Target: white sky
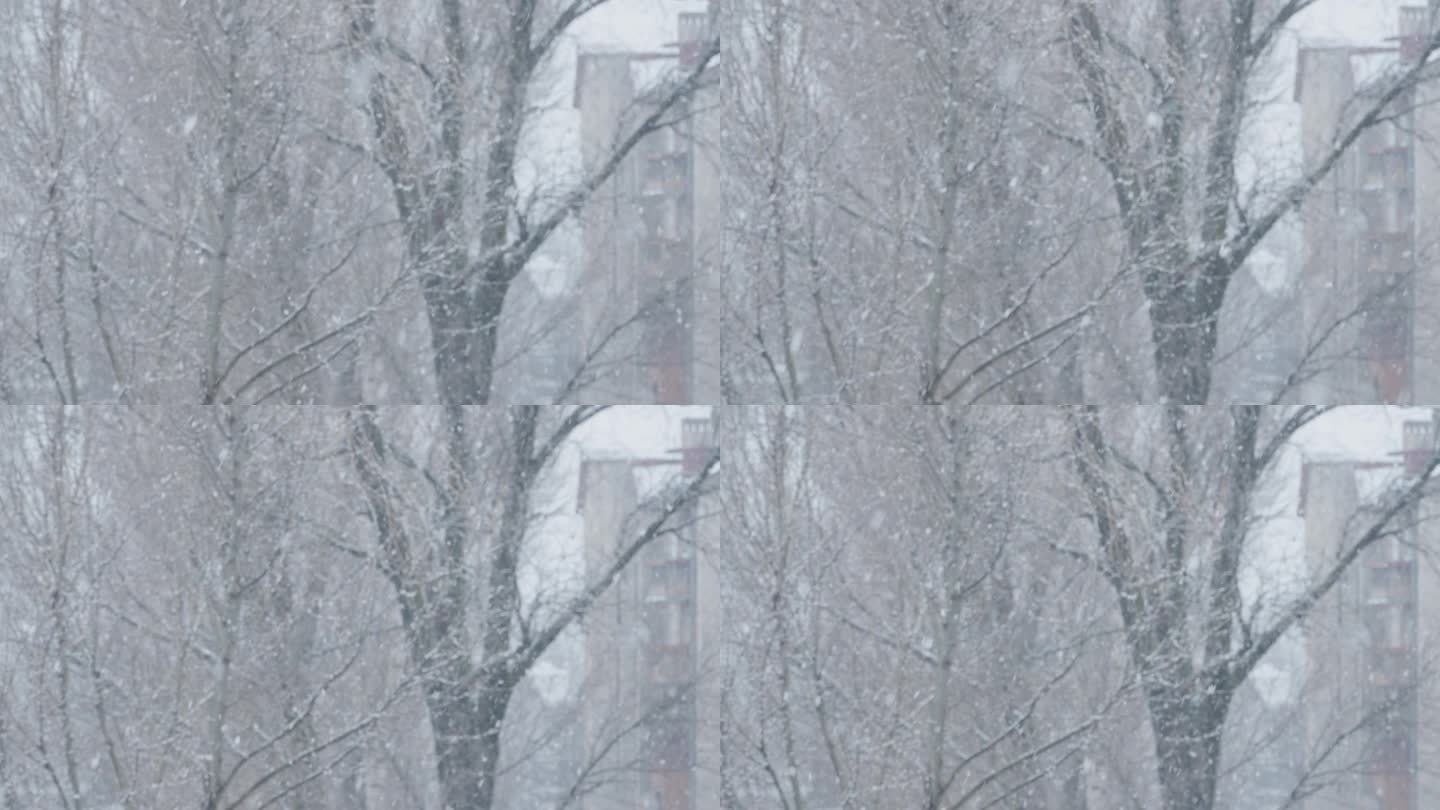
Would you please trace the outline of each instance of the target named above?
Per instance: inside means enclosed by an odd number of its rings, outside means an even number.
[[[1345,407],[1322,417],[1303,429],[1296,440],[1309,460],[1329,460],[1336,459],[1374,461],[1399,459],[1391,453],[1401,450],[1403,423],[1411,420],[1430,421],[1433,412],[1428,408],[1390,407],[1374,405]]]
[[[706,3],[702,0],[612,0],[578,25],[579,37],[586,47],[609,50],[648,50],[676,40],[678,14],[684,12],[705,11]]]
[[[1402,5],[1421,5],[1423,0],[1403,3],[1398,0],[1321,0],[1315,6],[1303,13],[1297,21],[1297,27],[1302,37],[1308,39],[1342,40],[1363,44],[1383,44],[1385,38],[1394,34],[1398,7]]]

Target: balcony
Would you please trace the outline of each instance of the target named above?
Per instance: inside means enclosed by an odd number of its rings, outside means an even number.
[[[1412,185],[1411,151],[1409,145],[1383,145],[1373,147],[1367,150],[1364,161],[1364,166],[1360,188],[1365,191],[1410,189]]]
[[[648,683],[665,686],[685,684],[694,679],[693,646],[688,644],[651,644],[646,649]]]
[[[679,38],[682,42],[703,40],[708,34],[710,26],[709,14],[705,12],[685,12],[678,15],[678,26]]]
[[[1403,237],[1407,240],[1412,231],[1413,207],[1412,196],[1408,188],[1397,189],[1383,188],[1362,190],[1357,201],[1369,233],[1381,237],[1392,235]]]
[[[1366,650],[1364,665],[1368,686],[1381,690],[1402,690],[1414,685],[1415,667],[1415,652],[1409,643],[1395,643],[1400,640],[1390,640],[1389,642],[1371,646]]]
[[[1415,582],[1411,574],[1413,567],[1408,561],[1392,560],[1383,565],[1370,567],[1366,591],[1368,600],[1376,600],[1390,604],[1407,604],[1414,601]]]
[[[1409,558],[1391,556],[1383,554],[1366,554],[1365,561],[1366,567],[1373,569],[1394,569],[1408,572],[1414,565],[1414,560]],[[1371,551],[1380,551],[1379,547],[1372,547]]]
[[[679,60],[682,65],[687,67],[696,63],[703,43],[709,38],[711,29],[710,14],[703,12],[688,12],[679,14],[678,28],[679,38]]]
[[[1407,63],[1415,63],[1423,53],[1426,41],[1431,28],[1430,8],[1420,4],[1420,6],[1402,6],[1399,10],[1399,24],[1398,28],[1401,57]]]
[[[692,567],[689,559],[675,559],[652,563],[647,573],[645,591],[645,601],[652,604],[665,602],[686,603],[692,600],[693,594]]]
[[[680,152],[652,153],[648,155],[640,174],[640,194],[645,197],[669,196],[674,197],[685,196],[689,190],[690,181],[688,153]]]
[[[677,204],[676,198],[659,195],[640,198],[639,212],[639,221],[642,239],[682,243],[689,240],[688,217],[681,217],[681,206]]]
[[[693,764],[693,742],[695,734],[694,724],[681,721],[652,722],[647,730],[647,747],[652,766],[660,770],[685,770]]]
[[[1407,231],[1380,231],[1370,231],[1366,238],[1364,259],[1367,271],[1371,273],[1387,273],[1396,274],[1405,273],[1413,263],[1413,251],[1411,247],[1411,234]]]

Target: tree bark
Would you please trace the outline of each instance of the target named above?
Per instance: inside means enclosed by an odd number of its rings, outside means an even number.
[[[1152,701],[1150,708],[1163,801],[1166,810],[1211,810],[1214,804],[1221,752],[1222,733],[1229,702],[1228,696],[1200,699],[1197,706],[1183,689],[1177,694],[1168,695],[1160,701]]]
[[[432,720],[437,769],[444,810],[489,810],[493,804],[500,751],[500,732],[508,701],[483,700],[462,690],[432,684],[427,691],[427,702]]]

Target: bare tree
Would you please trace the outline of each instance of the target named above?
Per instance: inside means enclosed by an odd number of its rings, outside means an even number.
[[[1009,412],[889,408],[862,415],[820,415],[800,409],[741,412],[730,426],[724,496],[725,543],[715,551],[727,576],[730,665],[723,679],[724,806],[859,807],[906,804],[930,808],[1084,805],[1084,790],[1075,782],[1087,743],[1125,687],[1125,678],[1097,678],[1092,703],[1080,700],[1081,661],[1094,662],[1103,623],[1102,601],[1057,603],[1043,595],[1076,574],[1073,562],[1044,554],[1023,517],[1041,505],[1021,488],[1027,443],[1044,435],[1043,424]],[[1070,621],[1051,623],[1049,610],[1065,612]]]
[[[707,42],[693,65],[660,89],[652,112],[617,140],[610,154],[548,209],[537,213],[521,207],[516,164],[543,68],[576,22],[605,3],[584,0],[551,4],[528,0],[481,8],[444,0],[415,47],[392,35],[373,0],[344,2],[348,46],[366,81],[365,105],[375,146],[372,152],[383,172],[403,231],[403,258],[417,273],[430,333],[428,356],[439,398],[440,457],[408,464],[429,487],[433,512],[422,523],[407,522],[388,477],[403,454],[368,410],[354,414],[352,445],[356,468],[377,531],[378,559],[393,585],[404,619],[412,662],[419,669],[435,738],[438,773],[447,808],[488,808],[493,801],[503,722],[517,683],[562,630],[582,615],[615,575],[598,580],[545,627],[532,627],[521,618],[517,565],[531,522],[533,487],[573,431],[599,411],[585,406],[556,412],[530,405],[507,411],[473,410],[492,401],[499,330],[510,287],[536,253],[618,168],[639,140],[667,125],[677,105],[697,91],[718,51],[718,41]],[[696,491],[680,495],[617,563],[617,572]],[[491,442],[476,454],[475,418],[485,423]],[[481,22],[497,34],[477,42],[471,32]],[[483,491],[486,513],[469,505]],[[478,624],[468,624],[478,599]],[[479,579],[471,572],[481,558]],[[478,160],[469,151],[479,141]]]
[[[1125,640],[1149,711],[1157,771],[1167,809],[1190,810],[1213,807],[1221,760],[1222,735],[1237,691],[1281,638],[1309,615],[1365,549],[1392,532],[1427,491],[1440,461],[1434,459],[1393,491],[1331,561],[1313,576],[1301,594],[1260,611],[1241,600],[1240,563],[1256,540],[1263,517],[1260,488],[1272,474],[1280,452],[1302,428],[1329,410],[1312,405],[1285,410],[1233,405],[1227,409],[1078,409],[1070,413],[1075,474],[1098,545],[1092,563],[1111,584],[1125,630]],[[1117,440],[1122,430],[1136,438]]]
[[[0,285],[6,299],[4,322],[0,326],[0,401],[26,401],[39,394],[72,404],[87,396],[100,374],[94,373],[85,321],[93,282],[86,257],[95,251],[97,216],[90,188],[102,181],[100,169],[109,133],[98,117],[90,82],[94,67],[95,31],[83,8],[57,0],[48,4],[8,3],[0,9],[0,24],[4,29],[4,79],[0,81],[0,96],[14,123],[0,143],[0,197],[6,213],[0,244],[6,258]]]
[[[1092,131],[1082,142],[1109,178],[1123,239],[1123,261],[1138,277],[1147,303],[1151,346],[1159,399],[1169,403],[1199,405],[1210,400],[1222,310],[1233,279],[1275,227],[1302,204],[1364,134],[1391,115],[1394,103],[1429,75],[1431,57],[1440,47],[1440,33],[1427,36],[1415,60],[1384,78],[1379,88],[1357,101],[1362,111],[1342,126],[1323,155],[1275,194],[1257,195],[1242,187],[1237,165],[1242,134],[1253,113],[1257,81],[1285,28],[1315,0],[1230,0],[1196,11],[1180,0],[1110,7],[1087,0],[1063,2],[1065,38]]]
[[[709,41],[693,65],[663,88],[652,112],[623,136],[591,176],[583,177],[546,212],[521,210],[517,161],[541,71],[576,21],[605,4],[603,0],[568,0],[555,4],[522,0],[483,10],[470,9],[459,0],[442,0],[428,36],[442,45],[434,65],[409,52],[403,42],[385,34],[374,0],[346,1],[347,41],[368,82],[366,107],[373,130],[374,154],[387,179],[404,233],[404,258],[417,269],[430,329],[430,353],[440,402],[452,415],[460,406],[491,402],[499,326],[508,291],[531,258],[617,169],[639,140],[664,127],[676,106],[697,91],[718,51],[718,41]],[[471,30],[482,22],[498,34],[476,43]],[[477,137],[483,145],[478,167],[468,151]]]
[[[20,801],[68,807],[182,805],[228,808],[319,803],[341,780],[369,732],[407,686],[391,678],[372,703],[357,694],[362,675],[380,659],[371,639],[388,603],[378,580],[366,589],[328,571],[334,555],[319,540],[313,511],[299,504],[320,500],[299,473],[319,465],[293,449],[327,437],[298,412],[212,422],[206,409],[181,410],[148,419],[134,412],[54,409],[6,414],[6,432],[18,440],[4,455],[0,519],[14,544],[14,567],[6,572],[5,666],[7,750],[25,753],[6,773],[6,789]]]
[[[432,727],[438,779],[446,808],[489,808],[494,801],[505,719],[517,686],[559,636],[586,614],[636,556],[670,526],[673,519],[698,497],[719,457],[713,457],[696,478],[665,492],[652,518],[632,537],[624,540],[609,567],[554,609],[537,615],[525,601],[519,583],[520,562],[535,523],[535,486],[553,465],[557,451],[576,429],[604,408],[549,408],[523,406],[474,412],[483,428],[483,458],[471,454],[463,472],[450,466],[438,475],[415,460],[397,442],[383,438],[376,412],[364,409],[351,413],[350,446],[357,479],[377,534],[373,560],[391,584],[401,613],[410,660],[421,686]],[[442,435],[440,458],[454,451],[454,426],[446,415],[435,415],[440,424],[426,426]]]
[[[722,264],[725,366],[730,400],[807,401],[1040,402],[1060,397],[1056,385],[1083,324],[1117,288],[1118,278],[1074,285],[1094,222],[1092,192],[1070,156],[1056,148],[1030,108],[1058,95],[1044,59],[1045,16],[1009,0],[967,0],[927,5],[897,2],[819,3],[758,0],[735,3],[725,22],[729,45],[724,92],[731,122],[721,143],[728,203],[727,251]]]

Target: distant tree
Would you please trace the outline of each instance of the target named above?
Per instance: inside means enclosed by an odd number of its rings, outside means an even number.
[[[41,397],[74,404],[93,395],[104,369],[94,369],[88,349],[97,345],[85,323],[92,322],[103,335],[113,316],[91,309],[98,283],[89,262],[97,250],[98,220],[94,187],[104,183],[102,167],[105,144],[113,135],[105,125],[90,85],[94,68],[94,25],[72,4],[55,0],[43,3],[0,3],[0,101],[11,123],[0,138],[0,207],[5,224],[0,232],[0,291],[6,302],[0,317],[0,403],[26,402]]]
[[[723,496],[724,542],[713,550],[725,578],[728,666],[723,675],[723,807],[910,806],[929,808],[1084,806],[1083,751],[1125,687],[1125,679],[1086,670],[1104,657],[1099,607],[1048,597],[1079,573],[1072,561],[1048,553],[1027,517],[1045,509],[1035,492],[1024,488],[1032,442],[1045,435],[1043,422],[1009,411],[895,407],[855,414],[820,414],[808,409],[744,410],[730,414]]]
[[[1059,97],[1043,57],[1047,17],[1032,4],[1005,0],[961,0],[939,3],[743,0],[732,4],[724,22],[728,46],[723,89],[730,122],[719,145],[724,164],[729,216],[723,262],[724,365],[730,401],[1044,402],[1061,396],[1055,385],[1085,321],[1116,288],[1116,279],[1074,283],[1093,229],[1094,193],[1071,157],[1055,147],[1028,107]]]
[[[333,800],[376,724],[406,690],[403,680],[392,678],[373,690],[361,686],[383,657],[370,640],[385,612],[384,590],[360,587],[339,573],[315,515],[322,491],[306,478],[321,466],[296,448],[325,438],[326,432],[299,414],[276,412],[241,423],[195,406],[144,416],[130,410],[25,408],[5,413],[5,433],[18,439],[0,455],[0,523],[11,542],[11,564],[0,578],[5,596],[0,677],[7,685],[3,712],[8,763],[3,786],[27,806],[194,806],[212,808],[315,805]]]

